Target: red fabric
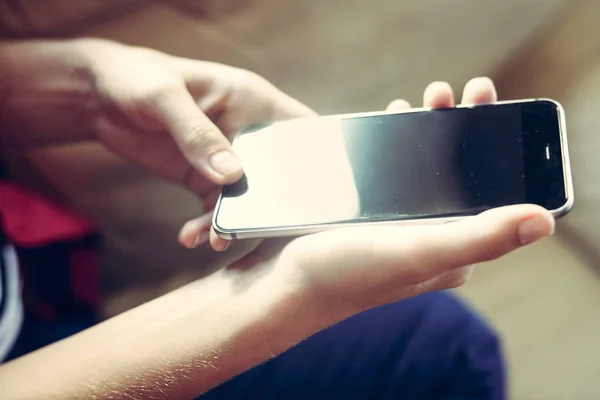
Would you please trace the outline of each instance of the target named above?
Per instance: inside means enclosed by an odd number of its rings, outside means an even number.
[[[0,180],[0,218],[1,228],[7,237],[14,245],[26,248],[37,247],[57,242],[74,240],[90,234],[94,232],[93,226],[85,219],[40,197],[13,184]]]
[[[98,301],[100,297],[99,282],[99,270],[97,250],[84,247],[71,250],[70,256],[70,274],[73,296],[78,301],[91,307],[94,308],[98,305]]]
[[[89,238],[95,236],[95,230],[91,223],[82,217],[16,185],[0,179],[0,229],[11,243],[17,248],[25,285],[24,295],[28,308],[41,317],[48,319],[54,319],[77,310],[94,310],[99,302],[99,277],[98,252],[93,240],[90,244]]]

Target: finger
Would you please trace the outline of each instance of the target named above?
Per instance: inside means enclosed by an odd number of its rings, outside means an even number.
[[[198,94],[200,99],[200,106],[209,113],[223,113],[228,114],[228,110],[224,109],[226,104],[235,110],[235,117],[219,118],[219,125],[226,134],[234,133],[249,126],[261,123],[295,118],[316,116],[317,113],[299,101],[288,95],[259,75],[246,70],[216,63],[178,58],[174,58],[175,64],[192,92]],[[240,109],[235,109],[239,105],[243,105]]]
[[[182,86],[157,96],[152,105],[153,116],[167,128],[177,143],[185,157],[193,167],[217,184],[233,183],[241,177],[243,172],[241,164],[232,151],[230,142],[205,114],[199,108],[186,87]]]
[[[238,81],[231,89],[236,93],[231,97],[236,97],[244,101],[243,109],[237,109],[235,112],[235,117],[222,118],[218,121],[225,132],[237,132],[250,126],[257,124],[287,120],[295,118],[312,117],[317,116],[317,113],[305,105],[281,91],[261,76],[242,70],[236,74]]]
[[[214,187],[214,184],[198,173],[188,162],[175,142],[167,138],[163,132],[143,131],[131,126],[125,121],[119,121],[118,117],[102,115],[94,119],[95,128],[98,136],[108,148],[127,159],[136,162],[152,172],[162,177],[178,184],[183,184],[199,195],[204,194],[209,188]]]
[[[461,286],[467,282],[472,274],[475,266],[464,266],[444,272],[439,275],[422,282],[393,291],[388,295],[380,300],[381,303],[389,303],[417,296],[429,292],[456,288]]]
[[[183,155],[176,143],[166,137],[164,132],[156,132],[142,131],[134,127],[129,126],[126,122],[117,122],[119,118],[103,115],[97,117],[94,121],[96,132],[105,145],[118,154],[129,160],[137,163],[154,173],[177,184],[183,184],[199,196],[203,197],[208,191],[213,189],[215,185],[193,167]]]
[[[297,118],[317,116],[318,114],[307,106],[283,92],[265,80],[265,84],[270,85],[272,90],[267,99],[270,104],[270,118],[274,121],[291,119],[292,118]],[[254,89],[260,91],[259,87]],[[255,121],[259,123],[264,121]]]
[[[411,108],[411,106],[409,102],[403,99],[398,99],[393,101],[387,106],[386,111],[393,111],[391,112],[398,111],[402,111],[407,110]]]
[[[220,189],[216,189],[203,196],[203,209],[204,215],[189,221],[184,225],[180,231],[178,240],[181,245],[190,248],[194,248],[204,244],[209,240],[209,233],[211,228],[213,212],[216,203],[220,193]]]
[[[417,285],[419,294],[437,290],[442,290],[458,288],[466,283],[470,278],[475,268],[473,265],[459,267],[448,271],[446,271],[439,275],[430,279],[422,284]]]
[[[466,265],[470,265],[495,259],[520,247],[534,242],[553,233],[554,227],[554,220],[548,211],[538,206],[528,205],[519,205],[490,210],[483,213],[478,216],[454,223],[433,227],[419,229],[403,250],[404,258],[408,263],[414,282],[420,282],[447,271]]]
[[[216,251],[220,252],[224,251],[230,246],[231,242],[228,240],[221,237],[215,232],[214,228],[211,228],[210,233],[210,243],[212,248]]]
[[[195,248],[209,241],[209,238],[213,213],[209,212],[200,217],[187,222],[180,231],[178,239],[180,244],[188,248]]]
[[[454,223],[439,226],[434,229],[420,229],[412,242],[404,249],[416,282],[420,282],[454,268],[470,265],[495,259],[522,246],[532,243],[553,233],[554,227],[554,220],[548,211],[538,206],[530,205],[519,205],[490,210],[483,213],[478,216]]]
[[[425,108],[445,108],[454,107],[454,102],[453,91],[450,85],[446,82],[433,82],[428,85],[424,92],[423,99],[423,103]]]
[[[372,278],[377,279],[384,285],[391,285],[386,291],[391,291],[395,287],[404,287],[426,281],[444,272],[460,267],[494,259],[520,247],[552,234],[554,227],[554,219],[548,211],[536,205],[517,205],[490,210],[479,215],[455,223],[431,226],[393,227],[370,227],[339,229],[301,238],[292,244],[289,254],[299,264],[309,263],[313,265],[329,265],[344,264],[348,269],[369,270]]]
[[[497,94],[495,86],[492,80],[487,77],[478,77],[480,78],[475,78],[468,81],[464,88],[461,103],[464,104],[487,104],[497,102]]]

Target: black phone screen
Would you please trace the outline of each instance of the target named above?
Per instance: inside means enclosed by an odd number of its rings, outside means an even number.
[[[559,111],[556,104],[550,101],[524,102],[371,116],[329,117],[283,122],[264,129],[241,134],[233,145],[245,168],[245,176],[240,182],[225,187],[217,215],[217,225],[230,229],[251,229],[284,226],[299,226],[367,220],[376,221],[450,217],[472,215],[493,207],[523,203],[535,203],[552,210],[566,203]]]

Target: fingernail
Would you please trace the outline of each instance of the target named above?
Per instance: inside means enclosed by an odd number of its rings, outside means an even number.
[[[220,238],[215,238],[215,240],[212,240],[211,243],[214,250],[218,252],[222,252],[226,250],[230,247],[231,243],[231,241],[222,239]]]
[[[210,161],[209,160],[211,166],[215,171],[221,175],[226,176],[234,175],[239,174],[242,170],[242,166],[240,162],[231,152],[227,151],[220,151],[211,156]]]
[[[230,241],[224,241],[224,242],[219,244],[218,248],[216,250],[220,252],[222,252],[226,250],[230,247],[231,243]]]
[[[553,218],[548,213],[547,215],[543,215],[532,217],[524,221],[519,225],[518,232],[519,238],[522,245],[528,245],[542,238],[553,234],[555,223]]]

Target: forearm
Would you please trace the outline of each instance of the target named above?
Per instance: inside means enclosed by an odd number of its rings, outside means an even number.
[[[94,136],[93,128],[82,123],[99,105],[96,97],[88,61],[81,51],[80,40],[44,41],[24,41],[0,42],[0,142],[27,146],[27,147],[82,140]]]
[[[285,350],[304,338],[334,322],[320,317],[313,302],[298,290],[267,274],[255,280],[243,277],[244,273],[223,271],[105,322],[89,330],[9,363],[0,367],[0,385],[3,399],[83,399],[106,398],[118,399],[191,398],[211,388],[237,374]]]

